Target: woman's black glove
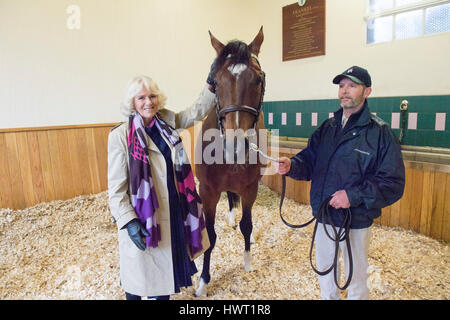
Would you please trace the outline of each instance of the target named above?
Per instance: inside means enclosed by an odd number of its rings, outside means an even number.
[[[146,229],[142,224],[138,218],[131,220],[126,226],[129,235],[131,239],[134,243],[140,250],[145,251],[146,245],[144,241],[143,242],[142,237],[146,236],[150,236],[149,232]]]

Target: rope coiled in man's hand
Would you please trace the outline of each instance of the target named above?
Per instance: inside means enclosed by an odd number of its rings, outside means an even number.
[[[330,196],[323,201],[320,207],[316,217],[314,217],[306,223],[298,225],[291,224],[284,219],[282,215],[282,206],[284,201],[286,185],[286,176],[282,174],[282,188],[279,211],[280,211],[280,217],[284,224],[292,228],[301,228],[305,227],[316,220],[312,237],[309,255],[311,267],[317,274],[322,276],[327,274],[334,270],[334,279],[336,284],[339,289],[344,290],[347,288],[351,281],[353,270],[353,262],[349,235],[351,222],[351,209],[340,209],[346,212],[345,213],[344,220],[341,227],[337,229],[332,220],[329,203],[332,197]],[[318,221],[322,221],[323,228],[328,238],[334,242],[335,246],[335,252],[333,262],[329,268],[324,271],[319,271],[314,265],[312,259],[312,255],[315,237],[318,225]],[[339,284],[337,270],[338,270],[339,244],[342,240],[346,242],[349,264],[349,272],[347,280],[342,287]],[[334,235],[330,235],[326,227],[326,223],[330,225]]]

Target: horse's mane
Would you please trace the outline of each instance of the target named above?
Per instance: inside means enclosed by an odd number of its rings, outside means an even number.
[[[248,45],[241,41],[237,40],[232,40],[223,48],[221,52],[218,56],[216,62],[214,73],[215,73],[222,68],[225,62],[229,59],[231,64],[243,64],[248,65],[251,57],[251,53]]]

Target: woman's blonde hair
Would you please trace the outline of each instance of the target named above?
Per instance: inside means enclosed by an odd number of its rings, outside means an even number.
[[[164,109],[167,98],[159,88],[155,81],[149,77],[145,76],[137,76],[129,81],[127,87],[121,108],[122,114],[128,117],[131,115],[137,113],[134,104],[134,98],[144,87],[148,90],[153,94],[157,95],[158,99],[158,110]]]

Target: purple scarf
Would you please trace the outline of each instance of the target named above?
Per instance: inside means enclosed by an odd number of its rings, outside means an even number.
[[[132,206],[133,206],[138,217],[145,226],[150,235],[146,240],[146,246],[156,248],[161,238],[161,231],[155,213],[159,206],[151,174],[147,138],[142,117],[138,113],[129,117],[128,137],[129,169]],[[180,203],[182,209],[186,242],[191,254],[194,255],[203,249],[202,244],[202,230],[205,229],[205,220],[200,197],[196,191],[194,178],[188,158],[184,151],[182,141],[176,130],[163,121],[157,113],[149,126],[155,125],[161,134],[163,134],[175,149],[175,160],[174,164]]]

